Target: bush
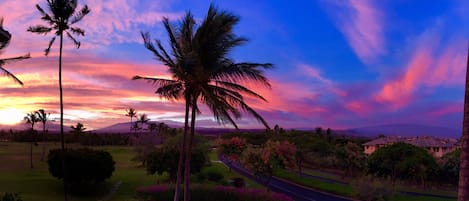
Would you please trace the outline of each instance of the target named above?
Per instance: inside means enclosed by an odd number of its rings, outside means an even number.
[[[354,190],[354,196],[360,200],[365,201],[388,201],[393,194],[392,188],[390,184],[386,182],[382,182],[370,176],[368,176],[360,179],[353,183],[352,183]]]
[[[73,184],[92,183],[99,183],[111,177],[115,167],[114,168],[115,163],[111,155],[105,151],[94,150],[86,148],[80,149],[66,149],[64,153],[59,149],[55,149],[50,151],[48,158],[49,171],[51,175],[59,179],[63,179],[64,175],[62,169],[62,158],[65,157],[66,173],[65,178],[66,176],[67,181]]]
[[[202,186],[192,186],[191,191],[191,200],[202,201],[216,200],[217,201],[221,200],[226,201],[260,201],[258,200],[267,201],[293,201],[293,199],[283,194],[276,193],[268,191],[264,189],[232,188],[234,187],[216,186],[217,187],[209,186]],[[173,187],[164,185],[162,186],[156,186],[142,187],[137,189],[137,196],[139,200],[152,201],[170,201],[174,198],[172,197],[174,191]]]
[[[232,185],[237,188],[241,188],[246,186],[244,179],[240,177],[235,177],[237,178],[232,178]]]
[[[168,173],[171,180],[175,180],[177,175],[178,162],[179,156],[179,149],[172,147],[163,147],[154,148],[144,156],[144,164],[146,168],[148,174],[156,174],[160,175],[164,173]],[[190,173],[199,173],[203,167],[207,162],[207,155],[206,151],[198,149],[192,149],[191,160],[190,166],[191,166]]]
[[[21,197],[18,195],[20,194],[14,193],[15,194],[11,193],[5,193],[4,195],[0,196],[0,201],[23,201]]]
[[[221,181],[224,177],[225,176],[221,173],[217,171],[211,170],[210,170],[205,173],[208,180],[211,181],[217,182]]]

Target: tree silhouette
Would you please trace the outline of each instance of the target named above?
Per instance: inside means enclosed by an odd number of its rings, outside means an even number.
[[[13,74],[3,67],[5,64],[30,58],[30,54],[26,54],[26,55],[15,57],[10,58],[0,59],[0,72],[1,72],[6,76],[12,79],[17,83],[23,86],[23,82],[20,80]],[[7,47],[8,46],[11,39],[11,34],[7,31],[3,29],[3,18],[0,18],[0,53],[2,53],[3,49]]]
[[[144,113],[142,114],[138,117],[137,123],[140,123],[141,124],[140,129],[142,130],[147,129],[143,126],[146,125],[147,125],[150,120],[146,114]]]
[[[153,132],[157,130],[158,126],[159,125],[153,122],[152,122],[148,124],[148,130],[149,130],[152,135],[153,133]]]
[[[78,122],[74,127],[72,124],[71,128],[72,130],[70,132],[75,135],[78,136],[86,132],[84,132],[86,129],[82,123]]]
[[[135,116],[136,119],[137,115],[137,111],[133,108],[129,107],[126,111],[126,113],[127,111],[126,116],[130,117],[131,121],[130,122],[130,131],[132,131],[132,121]]]
[[[36,114],[33,112],[29,113],[24,117],[25,122],[31,126],[30,132],[31,136],[30,149],[30,168],[33,168],[33,164],[32,153],[33,147],[35,144],[35,132],[34,127],[35,123],[40,121]]]
[[[190,158],[195,130],[196,113],[200,112],[197,105],[199,101],[207,105],[219,123],[229,123],[238,128],[232,117],[241,118],[241,110],[251,114],[266,127],[270,129],[266,121],[244,101],[244,94],[265,101],[263,97],[238,83],[253,82],[270,88],[267,78],[263,74],[263,69],[270,68],[271,64],[250,63],[246,62],[238,63],[227,57],[233,48],[242,44],[247,41],[233,33],[233,27],[239,21],[239,17],[225,11],[218,11],[212,4],[203,22],[197,28],[192,15],[188,12],[177,29],[170,25],[168,19],[164,18],[163,23],[169,35],[172,58],[166,51],[160,41],[156,39],[156,46],[151,42],[149,34],[142,34],[146,48],[153,52],[157,59],[166,65],[173,76],[173,80],[137,76],[133,79],[144,79],[158,86],[156,93],[164,97],[177,99],[184,97],[186,104],[185,133],[187,133],[189,108],[191,109],[191,133],[188,140],[183,140],[181,150],[185,149],[184,192],[184,200],[189,200]],[[178,200],[179,178],[176,182],[175,200]]]
[[[46,145],[45,141],[46,131],[46,123],[50,114],[51,113],[46,113],[44,109],[40,109],[35,112],[35,113],[39,120],[42,124],[43,125],[42,142],[43,146],[42,153],[41,161],[44,161],[45,159],[45,153]]]
[[[86,4],[81,10],[77,10],[77,0],[47,0],[47,7],[50,12],[47,12],[36,3],[36,7],[41,15],[41,20],[45,21],[48,25],[40,25],[30,26],[27,31],[34,33],[45,35],[55,30],[55,34],[50,41],[48,46],[45,50],[45,55],[48,55],[56,37],[60,37],[59,60],[59,81],[60,103],[60,123],[61,145],[62,151],[65,151],[63,120],[63,101],[62,78],[62,60],[63,38],[64,34],[73,41],[77,48],[79,48],[81,44],[72,34],[79,36],[84,36],[85,32],[83,29],[73,26],[83,19],[91,11]],[[67,201],[68,197],[66,179],[64,177],[64,199]],[[64,173],[66,170],[65,161],[63,160],[63,165]]]

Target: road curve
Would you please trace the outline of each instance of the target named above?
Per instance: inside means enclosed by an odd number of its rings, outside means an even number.
[[[347,199],[342,197],[332,195],[317,191],[287,182],[274,177],[269,181],[268,187],[274,191],[288,195],[295,199],[297,201],[351,201],[351,199]],[[222,156],[220,158],[222,162],[233,170],[244,176],[249,178],[261,184],[263,183],[256,177],[251,173],[240,165],[235,163],[227,163]]]

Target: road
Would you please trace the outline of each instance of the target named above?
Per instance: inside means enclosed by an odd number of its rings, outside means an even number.
[[[268,187],[274,191],[288,195],[293,198],[297,201],[351,201],[351,199],[347,199],[329,194],[317,191],[297,185],[278,179],[274,177],[269,181]],[[244,176],[249,178],[262,184],[257,177],[256,177],[251,173],[242,167],[238,164],[232,163],[228,163],[221,158],[221,160],[224,164],[228,166],[233,170]]]

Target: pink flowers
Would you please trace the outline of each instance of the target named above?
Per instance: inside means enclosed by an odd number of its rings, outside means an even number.
[[[234,137],[228,140],[224,140],[222,139],[217,141],[219,152],[220,153],[226,156],[229,160],[234,161],[238,161],[240,156],[242,153],[247,147],[246,140],[242,138],[236,137]]]

